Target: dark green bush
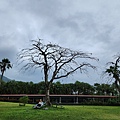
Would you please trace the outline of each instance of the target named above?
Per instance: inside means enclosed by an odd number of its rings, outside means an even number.
[[[19,105],[24,105],[25,107],[26,102],[27,104],[29,100],[28,96],[22,96],[24,97],[20,97],[19,101]]]

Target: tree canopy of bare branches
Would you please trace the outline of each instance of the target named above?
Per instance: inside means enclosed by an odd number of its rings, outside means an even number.
[[[97,60],[94,56],[93,58],[91,53],[85,53],[81,51],[75,51],[68,48],[65,48],[55,44],[50,43],[46,44],[43,44],[42,40],[40,39],[36,40],[32,40],[31,42],[32,44],[31,48],[22,49],[19,53],[18,56],[18,60],[22,62],[20,63],[25,63],[22,68],[25,70],[31,69],[36,68],[34,69],[40,68],[43,70],[45,83],[46,93],[46,101],[50,106],[50,101],[49,94],[50,86],[51,84],[54,80],[66,77],[78,70],[82,71],[80,72],[87,70],[87,67],[89,67],[93,69],[96,69],[96,67],[88,62],[84,62],[84,59],[88,59]]]

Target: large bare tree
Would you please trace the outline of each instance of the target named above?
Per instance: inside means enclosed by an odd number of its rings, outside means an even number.
[[[36,40],[31,40],[32,44],[31,48],[22,49],[18,55],[18,60],[23,61],[21,62],[25,63],[22,68],[25,70],[36,68],[41,68],[43,71],[45,83],[46,99],[46,101],[47,105],[51,105],[49,94],[51,84],[54,80],[67,77],[68,76],[78,70],[82,71],[86,71],[88,67],[95,69],[96,67],[88,62],[83,62],[85,61],[84,59],[90,60],[90,59],[94,60],[98,60],[94,57],[91,57],[92,54],[86,53],[79,51],[74,51],[70,49],[62,47],[58,45],[50,43],[48,44],[43,44],[43,41],[40,39]]]

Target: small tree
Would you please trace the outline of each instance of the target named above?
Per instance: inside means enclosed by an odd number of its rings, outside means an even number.
[[[7,69],[12,68],[12,64],[11,66],[9,59],[5,58],[4,59],[3,58],[1,63],[0,61],[0,69],[2,74],[1,75],[1,80],[2,80],[4,72],[6,71],[6,67]],[[1,86],[1,82],[0,80],[0,84]]]
[[[114,82],[116,86],[116,87],[120,94],[120,55],[118,55],[115,60],[115,62],[108,62],[107,65],[109,65],[109,68],[106,69],[105,73],[109,75],[110,77],[115,79],[115,82]]]
[[[21,105],[21,102],[25,107],[25,104],[27,104],[29,99],[28,96],[22,96],[24,97],[20,97],[19,102],[20,102],[19,105]]]
[[[47,105],[51,105],[50,99],[49,95],[50,87],[53,81],[62,78],[64,78],[74,73],[75,71],[80,70],[81,72],[83,71],[87,71],[88,66],[89,67],[95,69],[96,67],[87,62],[82,61],[86,59],[98,60],[94,57],[91,57],[92,54],[86,53],[79,51],[74,51],[70,49],[62,47],[61,46],[49,43],[50,44],[43,44],[40,38],[37,42],[37,40],[32,40],[32,47],[30,48],[22,49],[18,55],[18,60],[20,60],[25,63],[22,68],[25,70],[27,70],[31,68],[41,68],[43,71],[45,83],[46,99],[46,101]],[[27,61],[29,62],[26,62]]]

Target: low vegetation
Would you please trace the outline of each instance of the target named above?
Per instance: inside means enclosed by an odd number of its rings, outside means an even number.
[[[26,103],[27,104],[29,99],[28,96],[22,96],[24,97],[20,97],[19,101],[19,105],[24,105],[24,107]]]
[[[0,120],[67,120],[67,119],[71,120],[75,119],[73,120],[120,120],[120,107],[118,106],[113,106],[115,107],[109,106],[64,106],[64,108],[63,109],[59,108],[52,107],[47,109],[48,110],[38,109],[33,109],[32,106],[34,105],[30,104],[26,104],[26,106],[19,106],[19,104],[18,103],[4,102],[0,102]]]

